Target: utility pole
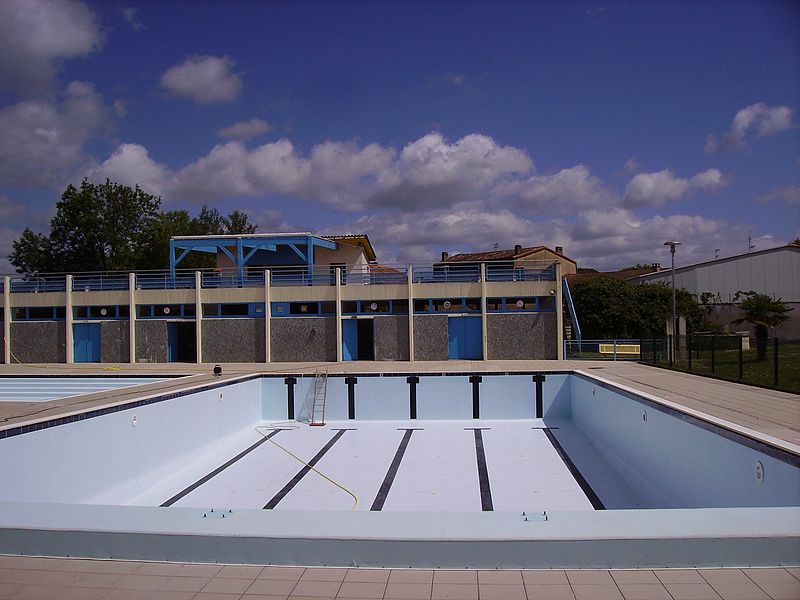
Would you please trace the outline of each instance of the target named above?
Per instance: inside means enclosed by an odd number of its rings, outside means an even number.
[[[677,344],[677,328],[676,305],[675,269],[675,250],[676,246],[681,245],[681,241],[669,240],[663,244],[670,247],[671,257],[671,268],[672,290],[672,328],[673,338],[672,340],[671,349],[673,360],[675,359]]]

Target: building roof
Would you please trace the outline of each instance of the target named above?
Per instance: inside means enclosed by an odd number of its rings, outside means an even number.
[[[377,260],[376,254],[367,234],[361,234],[326,235],[319,236],[327,240],[358,246],[362,248],[368,261],[372,262]]]
[[[533,247],[521,247],[517,253],[517,248],[482,252],[472,253],[463,253],[454,255],[441,262],[484,262],[521,259],[539,252],[545,251],[564,259],[575,264],[575,261],[565,255],[545,246],[535,246]]]
[[[658,272],[656,266],[633,269],[628,269],[617,271],[606,272],[592,271],[584,271],[565,275],[569,285],[573,285],[580,282],[598,277],[609,277],[625,281],[627,281],[649,273]]]

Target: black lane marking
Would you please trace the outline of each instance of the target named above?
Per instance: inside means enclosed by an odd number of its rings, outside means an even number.
[[[159,506],[161,507],[168,507],[187,495],[251,452],[257,448],[283,429],[276,429],[253,444],[222,465],[169,499]]]
[[[482,511],[493,511],[493,505],[483,442],[482,435],[482,429],[490,429],[488,428],[474,428],[475,445],[477,462]]]
[[[296,377],[285,377],[284,382],[287,386],[287,420],[294,420],[294,387],[297,382]]]
[[[543,383],[545,380],[545,375],[542,373],[537,373],[532,378],[533,382],[535,382],[535,418],[543,418]]]
[[[544,428],[542,430],[572,475],[575,480],[590,502],[595,510],[605,510],[605,506],[567,454],[550,429]]]
[[[477,375],[473,375],[469,377],[469,381],[472,385],[472,393],[473,415],[473,419],[480,419],[480,394],[479,385],[482,380],[481,376]]]
[[[338,440],[343,436],[345,432],[352,429],[339,429],[337,432],[319,452],[283,487],[262,509],[273,509],[302,479],[311,469]]]
[[[419,377],[415,376],[410,376],[405,379],[409,385],[409,409],[410,419],[415,420],[417,419],[417,406],[416,387],[419,382]]]
[[[357,377],[346,377],[345,382],[348,387],[348,420],[355,420],[355,414],[356,410],[355,406],[355,386],[357,383]]]
[[[370,511],[381,511],[383,507],[396,475],[411,437],[411,436],[416,429],[406,429],[404,434],[380,488],[371,506]]]

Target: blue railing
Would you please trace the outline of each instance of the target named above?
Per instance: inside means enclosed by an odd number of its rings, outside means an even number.
[[[415,283],[441,283],[480,282],[481,270],[479,264],[447,265],[436,264],[407,266],[371,265],[352,268],[340,267],[340,285],[401,285],[407,283],[409,267]],[[274,267],[270,269],[270,286],[330,286],[336,284],[335,267],[324,265],[309,269],[305,266],[287,267]],[[555,269],[553,263],[532,261],[528,264],[508,268],[486,267],[486,280],[490,282],[546,281],[555,279]],[[241,274],[238,270],[205,269],[201,271],[201,287],[206,288],[227,288],[260,287],[264,285],[265,275],[263,270],[250,269]],[[136,290],[195,289],[195,272],[190,270],[173,272],[165,270],[135,272]],[[104,273],[77,273],[73,275],[72,291],[116,291],[129,289],[129,274],[124,272]],[[18,293],[60,292],[66,291],[66,274],[42,274],[33,276],[14,275],[10,279],[10,291]]]

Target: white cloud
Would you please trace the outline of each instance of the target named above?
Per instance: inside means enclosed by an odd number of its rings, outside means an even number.
[[[86,176],[95,181],[103,181],[107,178],[124,185],[133,186],[138,185],[145,191],[152,194],[161,195],[168,184],[171,176],[167,167],[152,160],[145,147],[135,144],[122,144],[115,149],[110,158],[87,172]]]
[[[250,119],[252,120],[237,123],[231,126],[217,130],[217,135],[222,138],[227,139],[248,139],[257,137],[272,130],[272,127],[265,121],[259,118]]]
[[[0,84],[25,93],[35,93],[43,91],[50,87],[60,61],[86,55],[97,49],[103,40],[94,13],[82,2],[71,0],[3,0],[0,4]]]
[[[189,57],[182,63],[169,68],[161,77],[161,85],[174,95],[191,99],[198,103],[225,103],[235,101],[241,92],[243,83],[240,75],[231,72],[236,63],[228,56],[219,57],[194,55]]]
[[[705,151],[708,155],[715,152],[721,147],[738,148],[746,144],[746,139],[751,133],[757,138],[768,137],[792,128],[792,109],[787,106],[777,106],[771,107],[762,101],[739,110],[734,117],[729,132],[720,140],[711,133],[706,138]]]
[[[800,206],[800,186],[782,186],[765,195],[760,198],[761,202],[778,201],[783,201],[789,206]]]
[[[118,117],[123,118],[127,115],[127,110],[128,110],[126,100],[118,99],[113,102],[112,106],[115,113]]]
[[[639,163],[633,158],[632,158],[625,162],[624,169],[627,173],[634,173],[640,171],[641,167]]]
[[[592,175],[587,167],[582,164],[571,168],[563,169],[552,175],[535,175],[525,180],[511,180],[500,185],[497,190],[498,195],[518,199],[521,206],[535,209],[540,214],[573,214],[580,209],[596,207],[609,204],[616,199],[616,194],[605,188],[602,181],[597,177]]]
[[[121,10],[124,20],[132,27],[134,31],[138,31],[147,29],[141,20],[138,15],[138,8],[134,7],[126,7]]]
[[[58,185],[86,159],[83,153],[85,145],[90,136],[107,125],[109,112],[91,83],[74,81],[68,85],[61,102],[37,100],[24,101],[0,110],[0,184],[16,186],[45,186]]]
[[[717,169],[709,169],[688,179],[675,176],[669,168],[658,172],[636,174],[627,184],[624,196],[624,204],[629,207],[640,207],[645,206],[658,207],[680,199],[687,195],[691,190],[715,191],[726,185],[727,181],[723,174]]]

